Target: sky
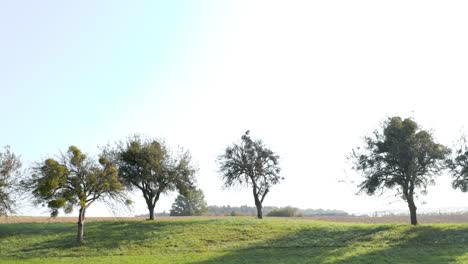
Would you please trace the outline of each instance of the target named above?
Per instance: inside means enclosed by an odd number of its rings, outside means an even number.
[[[93,1],[74,1],[0,1],[0,111],[2,119],[0,146],[10,145],[13,151],[21,155],[25,167],[76,145],[91,156],[98,155],[100,146],[113,143],[136,133],[165,140],[172,148],[182,147],[189,150],[198,169],[197,182],[210,205],[254,205],[251,190],[243,188],[224,189],[216,160],[226,147],[237,141],[247,129],[279,155],[284,181],[272,189],[264,201],[265,205],[336,209],[354,213],[365,213],[387,210],[407,210],[405,203],[390,193],[375,197],[357,194],[356,184],[363,179],[354,172],[346,158],[352,149],[363,144],[363,137],[372,133],[389,116],[412,117],[422,128],[431,131],[438,142],[451,147],[468,128],[466,104],[468,61],[468,4],[464,1],[264,1]],[[418,209],[468,208],[468,194],[452,189],[449,175],[441,174],[426,196],[418,198]],[[47,215],[47,210],[26,204],[19,209],[19,215]],[[176,194],[162,196],[155,211],[169,211]],[[137,192],[133,197],[135,205],[130,215],[147,213],[143,200]],[[101,203],[89,208],[89,216],[112,215]]]

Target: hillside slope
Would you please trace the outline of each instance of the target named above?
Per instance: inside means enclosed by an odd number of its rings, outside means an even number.
[[[188,219],[145,221],[108,221],[90,222],[86,224],[85,235],[86,244],[80,247],[75,244],[76,225],[71,223],[28,223],[0,224],[0,263],[195,263],[200,264],[223,263],[404,263],[468,263],[468,224],[437,224],[414,226],[399,224],[354,224],[323,222],[310,220],[234,218]]]

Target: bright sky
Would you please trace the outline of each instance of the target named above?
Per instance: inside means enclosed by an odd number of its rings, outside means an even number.
[[[21,156],[26,165],[53,155],[73,144],[92,155],[98,153],[97,147],[120,140],[133,133],[164,139],[173,147],[181,146],[189,149],[199,169],[198,183],[210,205],[254,205],[250,189],[223,190],[215,159],[225,147],[238,140],[247,129],[253,137],[259,138],[280,155],[284,182],[274,188],[265,200],[264,205],[340,209],[355,213],[408,208],[396,197],[385,195],[379,197],[357,196],[351,180],[358,179],[345,159],[353,147],[362,145],[362,137],[378,127],[387,116],[411,116],[426,129],[431,130],[439,142],[451,146],[468,125],[465,91],[468,87],[468,3],[464,1],[237,1],[74,1],[3,1],[0,5],[0,112],[2,116],[0,146],[9,145]],[[442,175],[426,196],[419,199],[419,208],[468,207],[468,195],[451,189],[449,176]],[[156,211],[170,210],[175,194],[161,198]],[[132,214],[147,213],[142,197],[135,196],[136,205]],[[48,214],[45,208],[33,209],[29,206],[21,209],[20,214]],[[108,215],[101,205],[92,206],[88,215]]]

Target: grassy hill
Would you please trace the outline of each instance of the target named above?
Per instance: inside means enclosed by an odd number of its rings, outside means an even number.
[[[194,263],[198,264],[231,263],[419,263],[468,263],[468,224],[433,224],[414,227],[404,224],[363,224],[337,223],[295,219],[275,219],[233,218],[228,217],[212,219],[188,218],[178,220],[134,221],[99,221],[86,223],[85,236],[86,244],[80,247],[75,244],[76,223],[0,223],[0,263]]]

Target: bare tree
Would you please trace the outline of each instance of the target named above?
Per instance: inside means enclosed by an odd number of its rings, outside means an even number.
[[[7,145],[4,149],[4,152],[0,152],[0,215],[5,215],[14,212],[15,201],[14,197],[13,197],[18,188],[19,178],[18,172],[22,165],[18,156],[15,155],[10,149]]]
[[[257,208],[257,217],[262,219],[262,205],[265,198],[272,186],[279,183],[284,178],[279,175],[280,171],[279,162],[279,156],[269,149],[259,140],[252,140],[250,137],[248,130],[241,138],[241,142],[226,148],[225,152],[217,158],[220,165],[220,171],[223,176],[225,186],[230,187],[236,185],[244,185],[252,187],[255,204]]]

